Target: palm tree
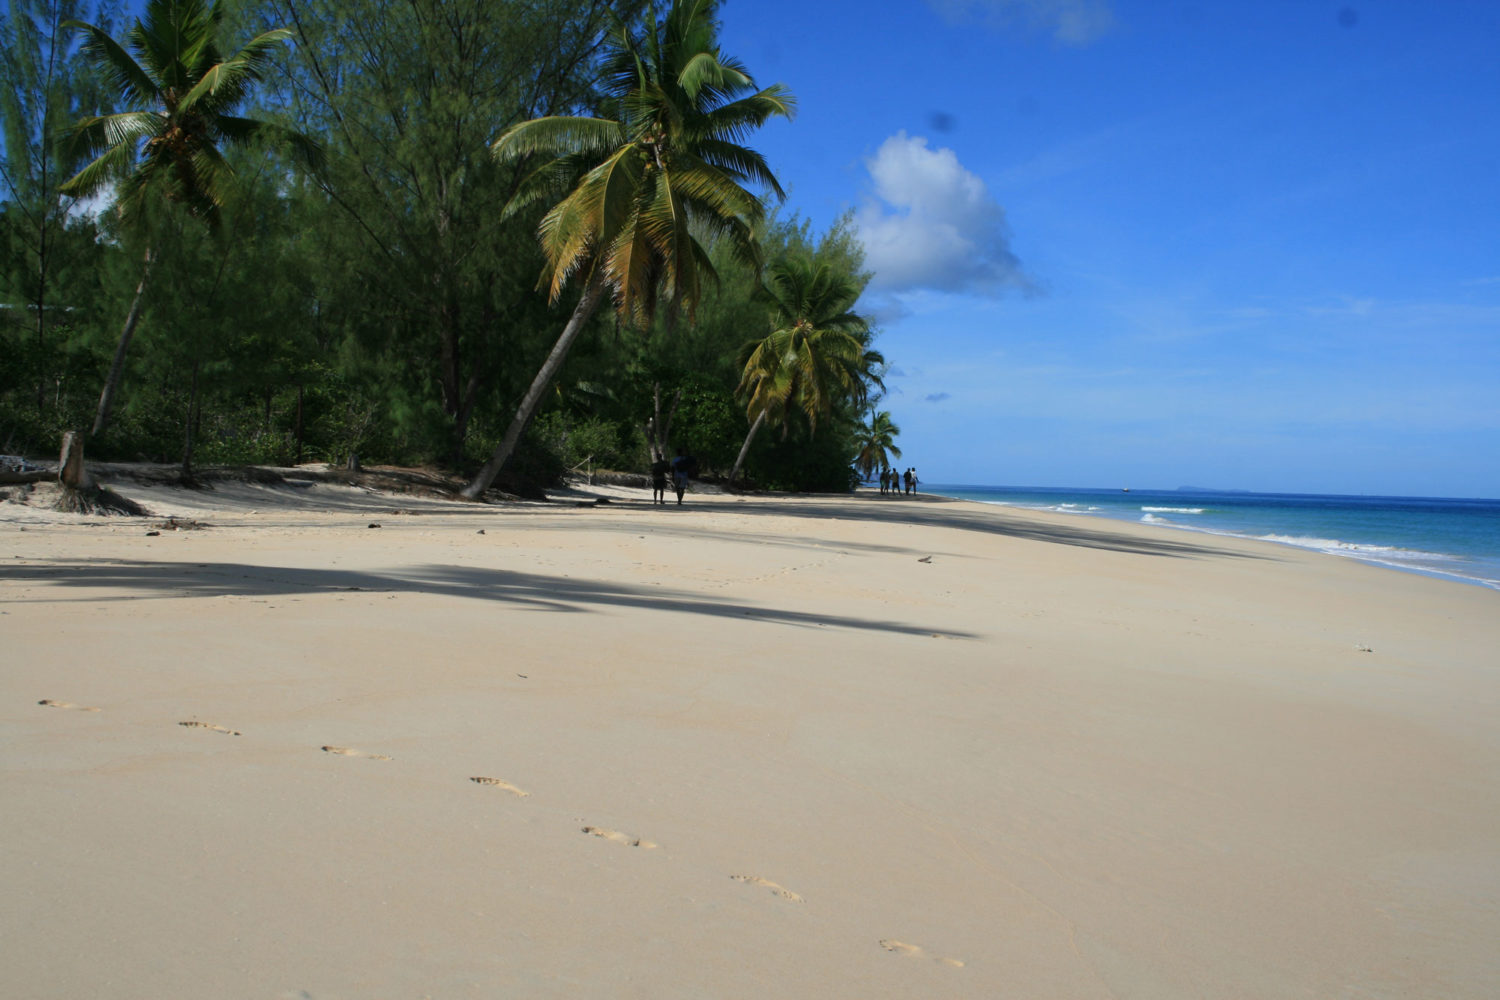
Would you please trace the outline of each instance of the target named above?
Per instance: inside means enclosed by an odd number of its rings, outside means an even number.
[[[741,138],[773,116],[791,117],[795,101],[780,84],[759,90],[741,63],[718,50],[716,0],[676,0],[659,23],[653,13],[639,41],[624,24],[616,30],[606,76],[608,117],[544,117],[515,125],[493,143],[494,156],[504,161],[543,155],[547,160],[525,180],[506,212],[513,213],[567,191],[543,217],[537,231],[546,262],[541,281],[554,305],[574,275],[584,276],[582,295],[550,353],[520,402],[501,443],[462,494],[474,500],[488,487],[513,452],[572,345],[608,290],[620,319],[639,326],[649,321],[661,296],[673,306],[695,306],[704,279],[717,277],[697,234],[727,241],[737,259],[758,267],[757,229],[765,214],[760,200],[742,185],[756,181],[783,198],[783,191],[760,154],[740,144]]]
[[[127,32],[123,46],[98,27],[76,20],[66,24],[86,35],[83,51],[101,67],[119,102],[135,109],[80,119],[69,132],[74,148],[93,159],[60,188],[65,193],[84,198],[115,184],[115,205],[124,223],[143,226],[149,209],[157,202],[175,203],[216,229],[223,192],[233,172],[220,152],[220,145],[246,145],[259,137],[282,141],[314,167],[322,161],[316,144],[287,128],[230,114],[245,100],[289,30],[279,29],[260,34],[227,59],[222,57],[217,42],[223,10],[202,0],[149,0],[142,17]],[[142,276],[135,292],[99,402],[92,433],[99,436],[106,428],[127,350],[139,319],[143,295],[156,257],[148,240]]]
[[[829,414],[839,398],[864,403],[870,382],[880,383],[875,372],[884,359],[869,347],[869,327],[865,319],[850,311],[861,290],[860,282],[804,254],[781,257],[768,268],[762,294],[771,302],[773,331],[763,340],[747,343],[742,350],[743,373],[737,392],[745,401],[751,426],[728,480],[732,486],[758,430],[767,423],[782,424],[793,409],[803,412],[815,433],[818,418]]]
[[[855,461],[855,466],[864,480],[869,481],[876,471],[891,468],[890,457],[901,458],[901,451],[893,442],[900,432],[899,427],[894,424],[888,411],[871,412],[869,419],[858,427],[858,442],[860,449]]]

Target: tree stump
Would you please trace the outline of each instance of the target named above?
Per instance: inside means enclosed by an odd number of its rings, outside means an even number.
[[[58,510],[75,513],[94,514],[120,514],[145,517],[149,512],[132,501],[98,485],[86,469],[84,462],[84,435],[70,430],[64,434],[58,472],[62,493],[56,504]]]
[[[75,431],[67,431],[63,437],[58,476],[60,482],[65,488],[81,491],[92,490],[95,484],[84,463],[84,436]]]

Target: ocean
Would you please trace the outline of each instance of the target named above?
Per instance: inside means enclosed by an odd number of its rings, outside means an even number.
[[[1161,527],[1262,540],[1334,554],[1384,566],[1500,589],[1500,500],[1252,493],[1186,488],[1168,491],[931,485],[923,483],[918,489],[939,495],[1006,506],[1144,523]]]

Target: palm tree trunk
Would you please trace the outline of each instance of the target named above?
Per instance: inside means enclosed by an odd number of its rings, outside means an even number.
[[[736,478],[747,455],[753,439],[765,421],[767,411],[763,409],[757,417],[750,429],[734,464],[727,484],[732,488]]]
[[[139,320],[144,293],[154,262],[153,249],[148,246],[144,255],[143,272],[123,327],[111,367],[102,391],[90,437],[96,438],[102,434],[108,423],[114,399],[122,375],[125,356]]]
[[[605,289],[602,273],[597,273],[590,281],[564,329],[546,360],[523,397],[503,438],[489,459],[470,484],[461,493],[467,499],[477,499],[491,484],[515,450],[545,392],[561,367],[574,342],[599,304]]]

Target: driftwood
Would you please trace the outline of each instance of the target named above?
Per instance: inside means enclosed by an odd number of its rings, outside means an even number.
[[[36,469],[24,471],[17,471],[0,469],[0,485],[26,484],[53,480],[57,479],[58,474],[56,470],[50,469]]]
[[[34,466],[23,457],[12,455],[0,455],[0,485],[28,484],[53,479],[57,475],[55,470]]]

